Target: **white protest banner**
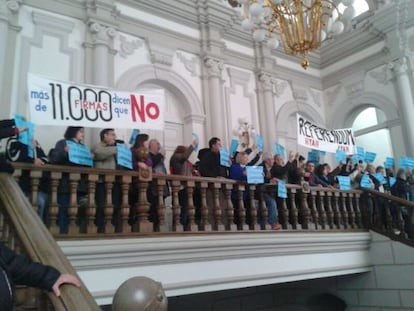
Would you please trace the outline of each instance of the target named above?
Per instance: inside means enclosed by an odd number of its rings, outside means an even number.
[[[31,121],[38,125],[77,126],[100,128],[126,128],[153,129],[162,130],[164,126],[165,100],[164,90],[154,90],[138,93],[118,91],[103,87],[61,81],[40,77],[29,73],[28,78],[28,92]]]
[[[328,130],[297,114],[297,126],[298,144],[310,148],[334,153],[338,150],[342,150],[347,154],[356,154],[356,143],[352,128],[340,129],[334,129]]]

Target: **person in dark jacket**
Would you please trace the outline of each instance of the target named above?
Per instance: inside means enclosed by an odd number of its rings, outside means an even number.
[[[391,195],[395,196],[405,200],[409,200],[409,193],[410,187],[408,182],[406,173],[404,169],[399,169],[396,176],[396,181],[391,188]],[[397,207],[393,204],[390,205],[390,210],[393,220],[394,227],[396,226],[398,220]],[[401,205],[401,213],[406,225],[406,229],[408,229],[409,221],[409,213],[407,208]]]
[[[71,284],[80,287],[81,285],[79,280],[75,277],[69,274],[62,274],[53,267],[40,264],[32,261],[26,257],[17,254],[2,243],[0,241],[0,310],[4,311],[13,310],[15,301],[15,285],[22,285],[36,287],[54,292],[56,296],[60,296],[60,286],[63,284]]]
[[[84,127],[80,127],[68,126],[64,134],[64,139],[57,141],[55,147],[49,152],[49,156],[51,164],[71,166],[80,166],[69,161],[69,151],[70,147],[67,143],[68,140],[73,141],[74,143],[83,145],[84,135]],[[63,173],[58,188],[58,195],[57,199],[59,207],[59,211],[57,223],[60,229],[60,233],[67,233],[69,221],[68,214],[68,210],[70,202],[70,188],[69,173]],[[86,196],[88,191],[87,186],[87,175],[82,174],[77,191],[77,201],[80,202],[82,197]]]
[[[227,177],[227,172],[226,168],[222,167],[220,164],[220,157],[221,141],[218,137],[214,137],[209,140],[209,149],[204,149],[200,150],[198,156],[200,160],[199,167],[199,172],[201,176],[206,177]]]
[[[48,163],[48,158],[44,151],[41,147],[37,140],[33,140],[33,157],[29,156],[29,147],[19,141],[15,138],[9,138],[6,148],[6,155],[7,159],[13,162],[18,162],[31,163],[38,167]],[[48,196],[50,189],[50,173],[45,171],[44,171],[39,182],[37,197],[38,213],[39,217],[44,221],[46,221],[46,216]],[[31,183],[30,170],[23,170],[19,180],[19,185],[22,190],[30,201],[32,192]]]
[[[17,128],[16,128],[14,119],[9,119],[5,120],[1,120],[0,123],[0,139],[6,138],[9,137],[16,136],[20,133],[27,130],[28,129],[27,127]],[[0,172],[4,172],[6,173],[13,174],[14,170],[13,166],[4,158],[0,156]]]

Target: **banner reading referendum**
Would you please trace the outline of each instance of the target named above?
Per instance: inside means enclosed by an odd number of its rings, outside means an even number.
[[[28,91],[30,110],[31,122],[39,125],[78,126],[101,128],[155,129],[162,130],[164,125],[164,118],[165,96],[163,90],[154,90],[141,93],[123,92],[96,86],[53,80],[29,74],[28,79]]]
[[[352,128],[342,129],[336,129],[328,130],[310,121],[298,114],[297,115],[297,126],[298,144],[310,148],[334,153],[338,150],[342,150],[347,154],[356,154],[356,143]]]

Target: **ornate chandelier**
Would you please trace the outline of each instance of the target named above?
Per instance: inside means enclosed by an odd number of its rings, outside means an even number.
[[[353,19],[356,10],[352,7],[354,0],[275,0],[228,0],[229,4],[235,7],[241,7],[242,21],[241,25],[244,29],[253,33],[253,39],[257,42],[262,42],[267,41],[268,48],[277,49],[280,43],[276,35],[277,32],[287,54],[294,55],[298,54],[302,56],[301,66],[305,69],[309,66],[308,53],[319,48],[321,44],[325,39],[339,34],[343,32],[345,27],[344,22]],[[337,6],[341,3],[346,7],[342,15],[339,11]]]

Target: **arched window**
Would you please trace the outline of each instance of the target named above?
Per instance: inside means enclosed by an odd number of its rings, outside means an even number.
[[[359,113],[351,115],[346,124],[354,130],[357,145],[363,147],[365,151],[374,152],[377,154],[374,164],[379,165],[383,165],[386,157],[392,157],[393,155],[390,133],[386,123],[387,119],[385,113],[380,109],[373,107],[363,109]]]

